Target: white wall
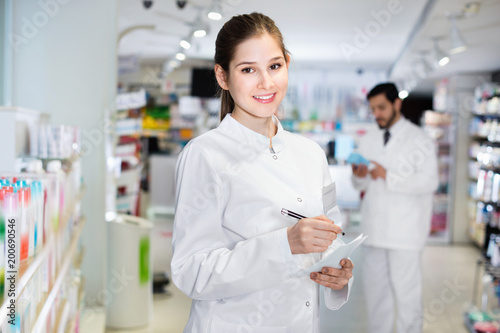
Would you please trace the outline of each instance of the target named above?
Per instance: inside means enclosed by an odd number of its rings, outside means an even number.
[[[12,7],[11,0],[4,0],[0,2],[0,105],[10,105],[10,100],[6,100],[6,95],[9,95],[10,89],[9,85],[11,76],[10,77],[11,62],[11,53],[8,49],[8,40],[7,36],[10,31],[11,27],[11,19],[10,21]]]
[[[458,74],[451,76],[449,80],[450,94],[452,98],[453,112],[457,113],[455,127],[455,142],[454,181],[451,189],[453,198],[453,209],[450,220],[451,222],[451,239],[453,243],[470,243],[467,231],[469,224],[467,209],[468,205],[468,186],[469,180],[467,168],[469,159],[468,154],[468,150],[470,145],[469,130],[468,131],[473,104],[474,89],[481,84],[491,80],[491,73],[472,73],[470,74]]]
[[[40,110],[51,115],[51,123],[76,125],[82,128],[82,145],[85,149],[86,153],[82,160],[83,176],[86,191],[82,206],[82,210],[87,220],[83,235],[83,243],[86,252],[83,267],[83,273],[86,279],[86,289],[88,304],[102,304],[105,294],[106,282],[106,231],[104,218],[105,210],[105,169],[104,136],[105,111],[113,108],[116,83],[117,0],[14,0],[13,5],[13,31],[16,37],[14,56],[12,101],[14,105]]]

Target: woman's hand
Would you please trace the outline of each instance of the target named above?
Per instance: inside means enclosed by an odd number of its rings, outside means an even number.
[[[351,260],[347,259],[342,259],[340,263],[342,267],[341,269],[338,269],[330,267],[323,267],[322,272],[314,272],[309,275],[311,279],[319,284],[331,289],[335,290],[339,290],[343,288],[347,285],[349,280],[352,276],[352,271],[354,266]]]
[[[287,232],[288,240],[292,254],[298,254],[322,252],[326,251],[327,249],[337,237],[337,234],[342,232],[342,229],[324,215],[323,215],[311,218],[305,218],[298,221],[294,226],[288,227]]]

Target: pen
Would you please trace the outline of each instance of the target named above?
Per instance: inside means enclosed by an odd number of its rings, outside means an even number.
[[[289,210],[283,208],[281,211],[281,214],[287,216],[291,217],[292,218],[300,220],[301,219],[307,218],[307,217]],[[346,233],[342,231],[342,236],[346,235],[344,234]]]

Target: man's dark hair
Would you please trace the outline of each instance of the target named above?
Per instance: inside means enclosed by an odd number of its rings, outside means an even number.
[[[384,93],[387,99],[392,103],[398,98],[398,91],[396,85],[393,83],[389,82],[387,83],[382,83],[377,85],[368,93],[367,98],[368,100],[373,97],[382,93]]]

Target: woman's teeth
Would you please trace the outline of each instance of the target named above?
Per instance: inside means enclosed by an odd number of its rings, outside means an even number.
[[[272,98],[274,94],[270,94],[272,95],[262,96],[254,96],[254,98],[259,99],[266,100]]]

